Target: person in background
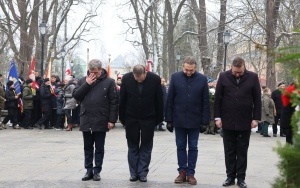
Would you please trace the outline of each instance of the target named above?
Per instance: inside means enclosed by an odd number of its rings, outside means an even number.
[[[66,78],[67,84],[64,89],[65,100],[65,104],[63,109],[64,109],[67,119],[67,127],[66,131],[72,131],[72,110],[76,108],[77,104],[76,100],[72,96],[73,92],[75,88],[76,84],[75,80],[72,77]]]
[[[261,90],[258,76],[256,73],[246,70],[245,65],[245,61],[240,57],[236,57],[233,61],[230,70],[220,73],[216,88],[214,109],[216,126],[223,129],[223,141],[225,157],[225,162],[227,178],[223,184],[223,186],[230,186],[235,184],[235,180],[237,177],[237,185],[241,188],[245,188],[248,186],[245,182],[247,163],[247,156],[251,132],[251,128],[256,128],[261,118],[261,110],[262,106],[261,101]]]
[[[167,97],[167,93],[166,82],[164,78],[162,76],[161,81],[161,86],[163,94],[163,102],[164,114],[165,112],[165,105]],[[162,122],[160,123],[155,127],[155,131],[165,131],[165,130],[162,126],[165,124]]]
[[[107,71],[102,68],[102,62],[97,59],[92,59],[88,64],[88,75],[79,80],[73,92],[73,97],[81,103],[80,128],[83,135],[84,149],[84,153],[86,173],[81,181],[85,181],[93,179],[93,181],[101,181],[100,174],[102,170],[106,132],[112,129],[117,120],[118,102],[115,81],[107,76]],[[95,158],[95,165],[93,168],[93,161]],[[94,149],[94,144],[95,146],[95,152]]]
[[[52,109],[52,102],[53,90],[51,89],[50,82],[49,78],[45,78],[43,83],[41,86],[40,91],[40,95],[42,110],[42,117],[36,123],[36,127],[40,129],[46,128],[44,129],[50,129],[50,125],[49,122],[51,117]]]
[[[271,97],[273,100],[275,104],[276,112],[276,114],[273,125],[273,136],[276,137],[277,137],[277,131],[278,133],[277,126],[279,122],[280,117],[281,119],[282,105],[282,98],[281,98],[283,90],[285,89],[285,84],[282,82],[280,82],[277,87],[277,89],[272,92]],[[280,135],[281,137],[285,137],[286,136],[283,129],[282,129],[280,125]]]
[[[57,108],[57,98],[55,92],[55,90],[58,86],[60,80],[58,76],[56,75],[51,75],[50,82],[51,80],[51,85],[50,83],[51,89],[50,87],[51,91],[52,95],[53,93],[52,98],[52,108],[50,120],[50,128],[54,128],[56,123],[57,113],[56,114]]]
[[[262,127],[262,133],[263,137],[270,137],[270,135],[268,133],[268,129],[269,125],[274,123],[274,117],[276,113],[275,105],[274,102],[271,97],[271,91],[269,88],[265,88],[263,91],[262,102],[262,112],[261,121],[263,122]]]
[[[59,83],[57,89],[56,87],[55,92],[57,99],[57,110],[56,112],[57,116],[57,120],[55,126],[55,130],[62,130],[64,129],[65,117],[65,112],[63,108],[65,100],[63,87],[66,85],[63,83]]]
[[[210,121],[209,96],[209,91],[206,77],[197,71],[197,63],[194,57],[186,57],[183,63],[183,70],[172,74],[168,90],[168,93],[166,105],[165,120],[167,123],[167,129],[172,133],[175,126],[175,137],[177,149],[178,172],[179,174],[174,183],[182,183],[186,181],[192,185],[196,185],[197,181],[195,177],[195,170],[198,157],[198,147],[199,133],[203,133]],[[188,150],[186,149],[188,144]]]
[[[9,119],[12,124],[13,129],[20,129],[20,126],[17,124],[18,120],[18,99],[20,96],[20,94],[17,95],[14,86],[14,82],[12,81],[8,81],[7,84],[7,89],[5,92],[5,100],[6,98],[5,106],[8,111],[8,115],[6,116],[2,122],[2,127],[6,127],[7,121],[8,123]]]
[[[3,84],[2,85],[2,80],[3,78],[1,73],[0,76],[0,117],[1,119],[2,111],[3,110],[4,110],[6,98],[5,100],[5,88]],[[3,124],[0,125],[0,130],[5,129],[6,129],[6,126]]]
[[[27,79],[23,85],[22,96],[23,105],[24,113],[24,118],[22,122],[23,128],[26,129],[33,129],[32,126],[32,118],[33,104],[33,100],[34,96],[32,90],[32,84],[33,80],[31,79]]]
[[[283,92],[282,97],[282,103],[283,105],[282,112],[280,120],[280,124],[281,128],[285,131],[286,135],[286,143],[289,144],[293,145],[293,127],[291,121],[293,113],[294,114],[296,107],[294,106],[292,106],[290,99],[292,92],[294,92],[296,88],[296,87],[295,83],[291,83]],[[299,109],[299,106],[298,107]]]
[[[35,77],[36,82],[35,85],[35,91],[34,89],[35,94],[33,100],[33,125],[34,127],[36,123],[42,116],[41,100],[40,95],[40,88],[43,82],[41,78],[42,77],[36,76],[38,77]]]
[[[146,72],[144,65],[135,65],[132,72],[125,74],[122,78],[122,86],[120,92],[119,115],[119,120],[125,127],[128,150],[128,161],[130,176],[130,181],[137,181],[138,179],[142,182],[147,182],[147,179],[153,146],[154,128],[159,123],[163,121],[163,96],[161,86],[161,80],[159,76],[151,72]]]

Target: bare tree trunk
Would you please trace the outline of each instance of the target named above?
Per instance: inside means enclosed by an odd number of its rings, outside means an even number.
[[[267,65],[266,76],[267,74],[266,81],[267,87],[268,87],[272,90],[274,90],[276,86],[275,61],[274,62],[275,56],[274,58],[275,40],[276,39],[275,34],[278,16],[278,12],[280,4],[280,0],[267,0],[266,3],[266,31],[267,59]]]
[[[163,77],[167,80],[169,80],[169,74],[167,58],[168,47],[167,30],[167,16],[166,5],[164,9],[163,22],[163,34],[162,51],[162,56],[161,56],[163,71]]]
[[[199,8],[196,1],[197,0],[192,0],[191,2],[193,9],[195,15],[197,20],[198,26],[198,41],[199,39],[198,47],[199,45],[201,63],[203,71],[204,74],[207,75],[209,74],[210,62],[208,55],[208,50],[207,35],[206,16],[206,7],[205,0],[199,0]]]
[[[218,40],[217,59],[216,66],[213,72],[213,77],[216,78],[217,78],[218,73],[222,71],[224,62],[224,43],[223,34],[225,30],[225,26],[227,10],[226,8],[227,6],[227,0],[220,0],[220,18],[218,30]]]

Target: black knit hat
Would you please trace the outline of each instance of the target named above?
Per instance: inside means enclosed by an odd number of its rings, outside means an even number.
[[[286,84],[284,82],[280,82],[277,87],[281,87],[279,86]]]
[[[9,87],[13,85],[15,83],[12,81],[8,81],[7,83],[7,87]]]
[[[24,82],[27,84],[29,84],[33,82],[33,80],[32,79],[28,79]]]

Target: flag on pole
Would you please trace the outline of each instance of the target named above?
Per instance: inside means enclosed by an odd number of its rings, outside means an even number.
[[[14,82],[14,86],[16,93],[17,94],[21,94],[20,82],[19,82],[18,78],[18,74],[16,66],[14,60],[11,60],[10,63],[10,68],[9,72],[8,79],[9,80]]]
[[[14,82],[15,94],[16,95],[17,95],[21,94],[21,90],[20,83],[18,79],[18,73],[14,60],[11,60],[10,64],[10,68],[9,72],[8,79],[9,80]],[[18,98],[18,105],[21,111],[22,113],[23,111],[23,103],[21,99],[22,98]],[[7,90],[9,89],[8,87]]]
[[[68,58],[68,61],[66,61],[65,73],[64,78],[66,78],[70,76],[71,76],[71,65],[70,58]]]
[[[35,79],[35,58],[33,55],[32,58],[30,68],[28,75],[29,78],[33,81],[32,86],[31,88],[34,95],[36,94],[36,89],[40,88],[39,87],[39,86]]]
[[[109,61],[107,68],[107,76],[110,77],[111,77],[111,72],[110,63]]]
[[[153,60],[149,59],[147,61],[146,71],[148,72],[152,72],[152,61]]]

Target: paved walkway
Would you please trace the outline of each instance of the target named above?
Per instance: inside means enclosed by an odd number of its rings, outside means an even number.
[[[6,130],[0,130],[0,187],[12,187],[25,188],[58,187],[120,187],[124,188],[129,187],[191,187],[187,184],[179,185],[172,183],[177,175],[177,170],[176,150],[174,133],[164,132],[155,132],[153,153],[147,183],[135,182],[128,181],[129,177],[129,173],[127,161],[127,148],[124,130],[120,124],[107,134],[103,169],[100,175],[102,179],[100,182],[82,182],[81,179],[85,172],[83,164],[83,144],[81,132],[74,128],[72,132],[49,130],[27,130],[23,129],[19,130],[14,130],[10,127]],[[273,148],[277,146],[277,142],[285,143],[285,139],[280,137],[263,138],[253,131],[251,138],[248,157],[248,167],[246,181],[249,188],[269,188],[274,179],[278,174],[277,164],[279,159]],[[199,184],[192,187],[211,188],[219,188],[226,177],[222,139],[219,135],[205,135],[201,134],[199,140],[199,153],[195,176]],[[234,188],[238,186],[231,186]]]

